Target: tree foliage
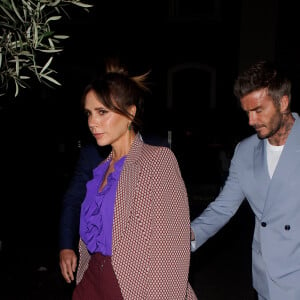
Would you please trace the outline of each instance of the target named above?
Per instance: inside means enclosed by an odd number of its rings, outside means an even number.
[[[56,23],[64,17],[70,18],[68,11],[68,6],[76,6],[87,11],[93,6],[78,0],[1,0],[0,9],[0,96],[6,95],[9,89],[13,89],[15,98],[19,94],[20,88],[24,88],[29,87],[33,79],[37,79],[41,83],[52,87],[62,85],[55,78],[56,71],[51,65],[56,54],[63,50],[62,41],[70,37],[62,34],[57,34],[53,28]]]

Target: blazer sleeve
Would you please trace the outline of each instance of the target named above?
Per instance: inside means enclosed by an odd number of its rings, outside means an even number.
[[[149,299],[186,299],[186,294],[188,287],[188,278],[190,258],[190,221],[188,200],[186,188],[175,156],[170,149],[161,147],[160,152],[156,159],[154,169],[152,190],[153,204],[152,221],[153,230],[152,235],[151,252],[150,282],[154,283],[150,288],[149,295]]]
[[[79,231],[80,209],[86,193],[86,182],[91,179],[93,170],[103,159],[100,154],[95,145],[91,144],[81,148],[78,161],[75,167],[74,173],[71,179],[68,187],[63,197],[62,202],[59,230],[59,249],[73,249],[77,251],[78,247]]]

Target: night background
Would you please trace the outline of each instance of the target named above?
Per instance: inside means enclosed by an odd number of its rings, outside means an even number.
[[[1,183],[0,238],[2,242],[1,263],[10,261],[2,270],[0,283],[7,279],[10,285],[16,278],[13,269],[20,268],[18,278],[27,277],[34,280],[22,287],[31,296],[4,298],[0,299],[61,299],[71,291],[59,277],[57,240],[59,219],[62,196],[67,186],[77,158],[80,144],[86,143],[91,139],[80,108],[80,98],[85,86],[102,71],[104,59],[110,56],[118,56],[133,76],[151,70],[150,87],[152,91],[145,104],[144,134],[167,138],[168,131],[172,131],[172,149],[178,159],[191,199],[191,218],[199,214],[218,191],[221,179],[218,152],[223,148],[231,152],[238,141],[252,133],[246,118],[232,92],[233,84],[238,72],[259,59],[275,60],[289,73],[293,82],[292,110],[299,112],[300,47],[298,45],[299,18],[296,1],[270,0],[236,0],[228,1],[220,0],[198,1],[194,0],[136,1],[85,1],[94,5],[89,12],[73,9],[70,20],[64,19],[57,28],[57,33],[71,35],[64,43],[64,51],[55,58],[57,77],[63,86],[52,89],[35,83],[31,89],[22,90],[17,98],[0,98],[0,167]],[[211,298],[204,293],[209,290],[205,283],[221,250],[232,254],[236,251],[243,251],[243,257],[237,262],[241,267],[234,276],[241,272],[241,286],[247,290],[251,289],[251,270],[249,264],[252,218],[246,206],[233,219],[231,224],[199,250],[196,257],[192,257],[192,282],[200,282],[204,287],[198,287],[199,299],[242,299],[221,295]],[[47,285],[34,272],[41,266],[46,267],[49,273],[43,273],[47,281]],[[232,234],[238,243],[235,248],[224,245]],[[227,289],[217,283],[211,290],[220,288],[229,293],[231,286],[226,282]],[[47,291],[48,297],[35,295],[33,290]],[[53,286],[58,287],[61,296],[52,295]],[[221,269],[215,269],[216,274],[223,274]],[[231,261],[228,256],[224,260]]]

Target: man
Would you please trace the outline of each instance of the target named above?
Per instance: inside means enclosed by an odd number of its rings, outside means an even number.
[[[298,114],[290,112],[291,88],[291,83],[288,78],[269,62],[263,61],[251,66],[237,78],[234,87],[234,94],[240,101],[242,109],[247,113],[249,120],[249,125],[255,129],[257,133],[240,142],[236,147],[230,166],[229,174],[224,187],[217,197],[191,224],[192,251],[194,251],[225,225],[236,212],[244,199],[248,201],[255,216],[255,226],[252,245],[252,265],[253,285],[257,293],[259,300],[300,300],[300,150],[300,120]]]

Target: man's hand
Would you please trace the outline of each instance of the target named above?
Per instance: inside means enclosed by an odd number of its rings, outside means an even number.
[[[62,275],[66,281],[67,283],[71,283],[74,279],[74,274],[76,270],[77,264],[77,257],[74,250],[70,249],[62,249],[59,254],[59,259],[60,259],[59,263]]]
[[[190,229],[190,235],[191,241],[194,241],[195,240],[195,236],[193,231],[194,230]]]

